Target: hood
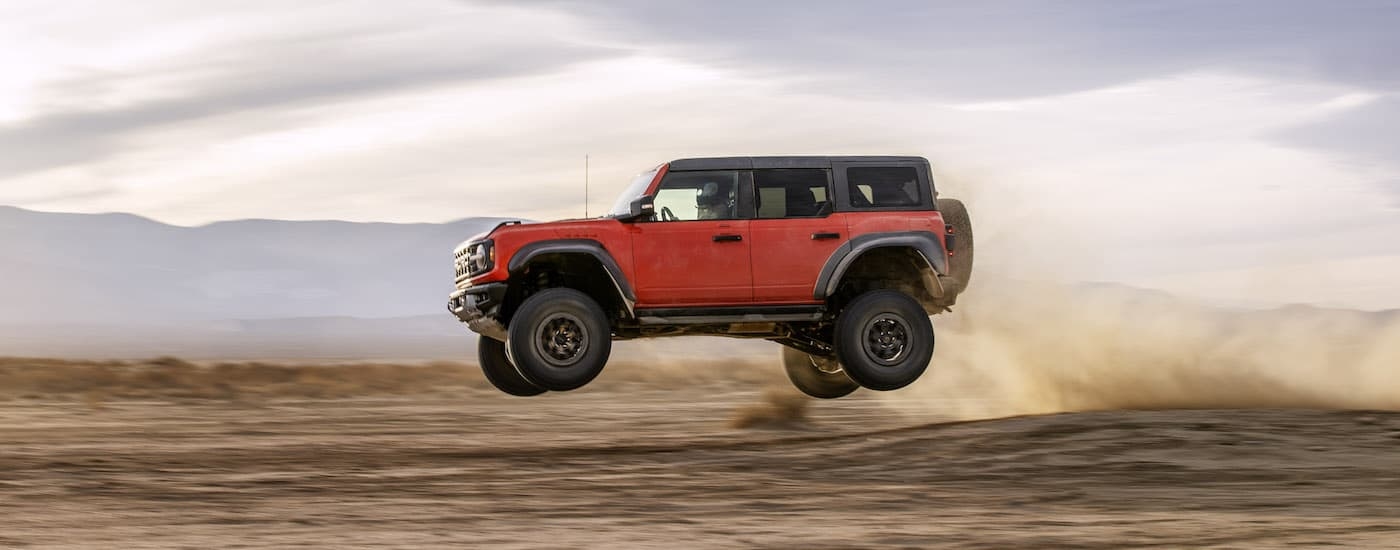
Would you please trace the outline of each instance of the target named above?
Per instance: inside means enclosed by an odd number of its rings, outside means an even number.
[[[518,220],[505,221],[497,225],[490,230],[473,236],[459,244],[454,251],[459,253],[464,251],[473,243],[488,239],[499,240],[506,237],[514,242],[559,239],[600,239],[603,233],[617,228],[623,223],[615,218],[601,217],[582,219],[568,219],[544,222],[529,222]]]

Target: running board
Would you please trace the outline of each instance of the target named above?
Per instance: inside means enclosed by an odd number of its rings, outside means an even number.
[[[761,306],[673,308],[636,309],[636,317],[641,325],[680,325],[791,322],[809,322],[821,320],[824,313],[824,305],[793,305],[791,306]]]

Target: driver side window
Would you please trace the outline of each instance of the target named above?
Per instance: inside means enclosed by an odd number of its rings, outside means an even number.
[[[737,200],[740,180],[738,171],[669,172],[663,180],[654,198],[655,221],[668,222],[673,221],[726,220],[738,218]]]

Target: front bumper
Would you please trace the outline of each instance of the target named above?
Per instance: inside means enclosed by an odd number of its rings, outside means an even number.
[[[448,310],[473,331],[488,337],[502,341],[507,339],[506,330],[497,318],[507,289],[506,283],[488,283],[469,287],[455,291],[449,296]]]

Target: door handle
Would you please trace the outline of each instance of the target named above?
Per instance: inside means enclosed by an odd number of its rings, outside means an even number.
[[[733,242],[742,241],[742,236],[737,234],[721,234],[715,235],[712,238],[714,242]]]
[[[816,232],[811,235],[812,240],[838,239],[841,235],[837,232]]]

